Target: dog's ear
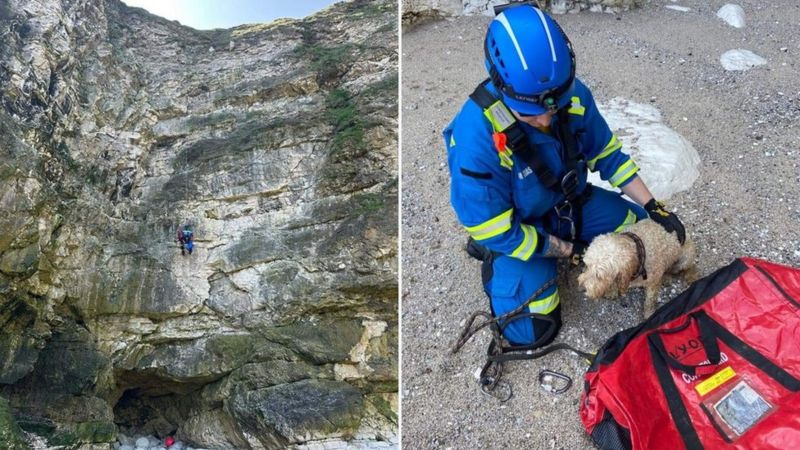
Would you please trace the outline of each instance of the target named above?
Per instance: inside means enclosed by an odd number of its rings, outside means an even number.
[[[638,254],[635,251],[635,249],[626,249],[625,251],[621,251],[618,257],[616,276],[616,281],[620,295],[624,294],[629,288],[634,276],[639,268]]]
[[[614,277],[608,273],[607,268],[604,264],[599,264],[588,267],[578,278],[578,282],[581,287],[585,289],[588,297],[594,299],[599,299],[605,296],[608,292],[608,290],[614,280]]]
[[[631,281],[632,276],[629,272],[625,271],[618,272],[615,281],[617,285],[619,294],[621,295],[625,293],[629,288]]]

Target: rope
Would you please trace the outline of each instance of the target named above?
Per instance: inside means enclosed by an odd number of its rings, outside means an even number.
[[[470,315],[459,337],[450,350],[450,354],[456,354],[477,332],[489,326],[492,334],[492,340],[487,350],[487,359],[479,375],[479,383],[483,392],[491,395],[494,390],[500,385],[507,387],[506,392],[502,397],[495,396],[502,401],[507,401],[513,395],[510,386],[500,382],[503,374],[504,362],[514,360],[536,359],[558,350],[569,350],[590,362],[595,358],[593,354],[581,351],[565,343],[559,343],[551,345],[537,352],[527,353],[537,347],[537,342],[547,342],[555,331],[554,327],[550,327],[546,333],[530,346],[510,347],[504,347],[502,332],[503,322],[509,322],[526,316],[550,321],[552,323],[553,319],[547,315],[524,312],[528,306],[528,302],[524,302],[515,309],[502,315],[494,317],[487,311],[477,311]],[[534,299],[538,297],[557,282],[557,275],[544,283],[530,298]],[[525,350],[525,354],[509,354],[508,352]],[[483,316],[483,321],[475,322]]]

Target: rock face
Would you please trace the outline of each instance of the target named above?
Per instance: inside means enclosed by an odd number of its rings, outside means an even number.
[[[3,446],[2,448],[12,450],[21,450],[29,448],[22,437],[22,432],[12,415],[6,400],[0,397],[0,442],[2,442]]]
[[[120,430],[158,435],[175,433],[190,444],[218,449],[305,446],[329,440],[385,443],[396,439],[397,379],[397,35],[397,3],[387,0],[341,2],[309,18],[209,31],[193,30],[114,0],[11,0],[0,3],[0,363],[0,391],[22,429],[47,437],[51,445],[112,443]],[[176,229],[190,222],[197,242],[193,254],[182,256],[175,239]],[[0,399],[0,435],[17,432],[4,401]]]
[[[450,16],[480,14],[493,15],[493,6],[510,3],[510,0],[402,0],[403,24],[412,24],[425,19]],[[616,13],[640,6],[644,0],[540,0],[535,3],[543,9],[555,14],[574,13],[586,10],[597,12]]]

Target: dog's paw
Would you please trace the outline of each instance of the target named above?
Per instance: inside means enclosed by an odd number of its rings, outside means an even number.
[[[700,272],[697,266],[693,266],[682,272],[682,277],[687,283],[691,284],[701,278]]]

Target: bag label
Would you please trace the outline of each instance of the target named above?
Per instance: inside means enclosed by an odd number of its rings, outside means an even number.
[[[702,396],[704,396],[735,376],[735,373],[731,366],[729,366],[715,373],[707,379],[699,383],[695,387],[696,391]]]
[[[740,436],[750,428],[769,412],[772,408],[770,404],[765,401],[763,397],[744,381],[740,381],[738,384],[713,405],[714,410],[725,423],[735,434]]]

